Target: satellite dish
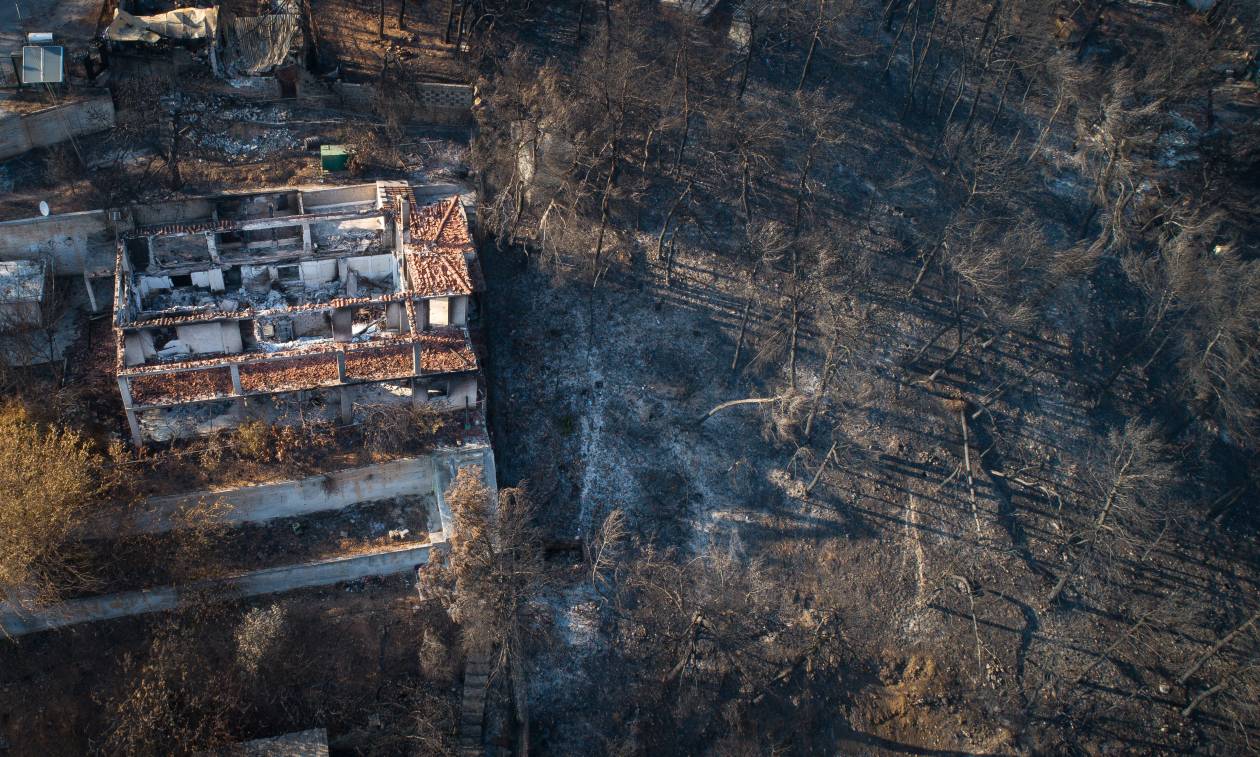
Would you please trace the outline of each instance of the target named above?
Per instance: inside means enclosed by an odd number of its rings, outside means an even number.
[[[47,217],[50,213],[50,209],[48,203],[45,201],[40,201],[39,208],[41,215]]]

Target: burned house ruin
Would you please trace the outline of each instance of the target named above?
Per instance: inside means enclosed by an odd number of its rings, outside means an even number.
[[[136,444],[207,433],[239,424],[244,418],[278,419],[291,413],[296,402],[303,417],[321,416],[351,423],[357,406],[390,403],[431,403],[440,409],[472,411],[480,405],[479,367],[466,328],[482,280],[464,206],[457,195],[421,207],[411,186],[400,182],[378,182],[361,186],[278,191],[214,198],[186,211],[178,222],[139,226],[121,235],[117,247],[114,314],[117,380],[131,434]]]

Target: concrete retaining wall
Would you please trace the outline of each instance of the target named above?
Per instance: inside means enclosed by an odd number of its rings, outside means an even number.
[[[26,114],[14,114],[0,118],[0,159],[6,159],[23,153],[33,148],[50,146],[74,137],[113,128],[115,121],[115,114],[112,100],[109,95],[101,95],[84,100],[52,107]]]
[[[494,464],[492,450],[487,446],[471,446],[464,448],[438,451],[421,457],[402,459],[364,467],[342,470],[308,478],[218,491],[205,491],[162,497],[151,498],[130,524],[100,525],[97,530],[109,529],[111,533],[153,533],[170,530],[172,514],[187,506],[203,501],[219,501],[233,506],[226,519],[230,523],[257,523],[279,518],[300,516],[322,511],[342,509],[359,503],[401,497],[433,495],[440,503],[442,494],[458,469],[470,465],[481,465],[485,471],[487,483],[494,487]],[[442,523],[444,533],[448,530],[448,516]]]
[[[240,598],[334,584],[374,576],[392,575],[409,571],[429,561],[433,550],[446,548],[441,542],[394,549],[387,551],[255,571],[223,580],[202,582],[181,588],[169,587],[73,600],[35,612],[25,612],[9,607],[0,608],[0,635],[19,636],[82,623],[114,619],[134,615],[175,610],[182,596],[193,591],[212,590],[221,596]]]

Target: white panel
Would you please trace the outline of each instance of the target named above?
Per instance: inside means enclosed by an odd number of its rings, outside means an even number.
[[[23,46],[22,51],[22,82],[26,84],[47,83],[61,83],[64,78],[64,49],[60,46]]]
[[[301,279],[307,287],[314,288],[337,278],[337,260],[318,260],[316,261],[304,261],[300,263]]]
[[[346,258],[347,267],[368,278],[380,279],[393,274],[394,267],[393,256],[388,254],[382,255],[362,256]]]
[[[224,352],[231,354],[239,353],[243,350],[243,346],[239,324],[234,321],[220,322],[221,330],[221,336]]]
[[[427,301],[429,310],[429,325],[437,327],[445,326],[449,325],[449,298],[435,298]]]
[[[151,334],[145,330],[138,333],[126,334],[125,339],[125,365],[132,366],[143,364],[148,359],[156,355]]]
[[[220,353],[224,351],[223,334],[220,323],[206,323],[181,325],[176,327],[177,338],[186,345],[194,354],[209,353]]]
[[[166,276],[141,276],[137,288],[141,297],[147,296],[151,292],[157,290],[169,289],[173,288],[172,280]]]
[[[450,321],[452,325],[457,325],[461,326],[466,325],[468,300],[467,296],[456,296],[451,299],[451,304]]]

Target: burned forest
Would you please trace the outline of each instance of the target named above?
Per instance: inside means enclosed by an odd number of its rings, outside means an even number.
[[[1260,753],[1260,60],[1260,5],[1250,0],[491,0],[22,0],[0,13],[0,39],[14,62],[0,76],[0,299],[0,754],[665,755],[1231,755]]]

